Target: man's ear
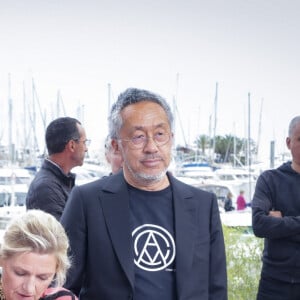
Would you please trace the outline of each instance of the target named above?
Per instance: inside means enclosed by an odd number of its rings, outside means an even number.
[[[65,150],[72,152],[76,151],[75,150],[75,148],[76,144],[75,146],[76,141],[72,140],[69,140],[67,144],[65,146]]]
[[[116,139],[112,139],[111,141],[111,145],[113,149],[113,152],[116,154],[120,153],[120,148],[117,140]]]
[[[286,140],[286,144],[288,149],[290,149],[291,138],[289,137],[287,137]]]

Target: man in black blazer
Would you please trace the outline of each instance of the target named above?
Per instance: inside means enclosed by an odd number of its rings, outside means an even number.
[[[163,98],[149,91],[131,88],[121,94],[111,110],[109,121],[109,131],[115,151],[119,151],[123,158],[123,170],[116,174],[85,185],[75,187],[71,194],[61,220],[69,236],[73,263],[65,286],[85,300],[121,300],[125,299],[146,300],[227,300],[227,285],[225,247],[217,202],[215,195],[187,185],[174,178],[167,170],[170,163],[173,135],[173,117],[169,106]]]

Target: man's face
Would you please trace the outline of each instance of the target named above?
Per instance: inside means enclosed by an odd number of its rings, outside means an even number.
[[[121,114],[123,121],[123,125],[120,131],[121,147],[122,154],[124,161],[123,166],[125,178],[130,183],[136,186],[143,184],[148,184],[152,182],[158,182],[164,178],[171,159],[172,134],[166,113],[161,106],[155,103],[147,101],[143,101],[138,103],[130,105],[124,108]]]
[[[298,123],[295,127],[293,131],[292,130],[292,135],[286,139],[286,143],[289,150],[290,149],[293,158],[293,162],[297,164],[298,165],[300,165],[300,123]]]
[[[77,124],[78,129],[80,137],[80,139],[74,144],[75,148],[75,150],[72,157],[73,163],[73,167],[80,166],[82,166],[84,161],[85,155],[85,154],[88,150],[87,140],[85,131],[83,127],[81,125]]]

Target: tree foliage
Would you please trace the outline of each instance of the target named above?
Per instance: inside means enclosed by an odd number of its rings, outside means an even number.
[[[228,135],[222,136],[219,135],[215,137],[215,156],[218,162],[233,162],[234,154],[241,162],[245,163],[247,158],[248,146],[248,140],[244,138],[239,138],[232,135]],[[213,140],[209,136],[205,135],[199,135],[195,142],[197,148],[200,149],[202,155],[206,155],[206,151],[212,148],[213,144]],[[250,140],[250,153],[252,157],[256,152],[256,146],[253,140]]]

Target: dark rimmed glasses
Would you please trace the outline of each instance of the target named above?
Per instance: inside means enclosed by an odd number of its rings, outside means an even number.
[[[159,147],[163,146],[166,144],[170,141],[170,134],[166,132],[160,132],[155,134],[151,137],[147,137],[147,136],[142,134],[140,135],[133,136],[132,138],[126,139],[120,139],[123,141],[128,142],[128,145],[133,149],[139,149],[144,148],[147,143],[148,143],[149,139],[152,139],[158,148]]]

